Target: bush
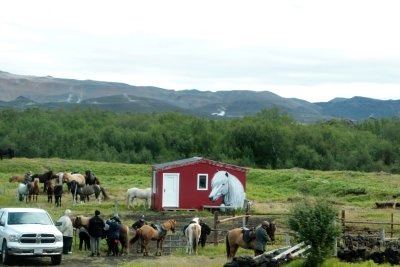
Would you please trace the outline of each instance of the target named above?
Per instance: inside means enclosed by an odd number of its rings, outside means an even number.
[[[289,228],[297,233],[300,242],[304,241],[307,244],[312,246],[306,260],[303,265],[306,266],[321,266],[325,259],[331,255],[334,247],[336,238],[341,234],[340,227],[336,222],[336,218],[337,212],[333,206],[323,201],[319,201],[315,202],[301,202],[292,207],[288,221]]]

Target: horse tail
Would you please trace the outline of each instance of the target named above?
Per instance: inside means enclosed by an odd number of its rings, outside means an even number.
[[[132,238],[131,239],[129,242],[129,245],[132,246],[139,238],[141,234],[141,230],[139,229],[136,230],[136,235]]]
[[[192,238],[192,243],[193,241],[192,245],[193,251],[195,251],[197,253],[198,244],[199,240],[200,232],[200,226],[198,225],[194,225],[193,229]]]
[[[227,233],[226,236],[226,248],[227,258],[229,259],[231,253],[230,249],[229,238],[228,239],[229,233]]]
[[[99,185],[99,186],[104,198],[104,200],[107,200],[108,198],[108,196],[103,187]]]

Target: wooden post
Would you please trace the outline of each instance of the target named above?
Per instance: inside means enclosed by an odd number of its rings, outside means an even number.
[[[393,238],[394,230],[394,215],[395,214],[391,213],[391,228],[390,237]]]
[[[383,243],[385,240],[385,230],[386,229],[382,228],[380,230],[380,239]]]
[[[218,244],[218,231],[217,227],[218,223],[218,211],[215,211],[214,214],[214,246],[217,246]]]
[[[342,225],[342,232],[345,233],[345,210],[343,209],[341,214],[342,218],[341,217]]]
[[[114,203],[114,216],[118,216],[118,203],[116,200]]]

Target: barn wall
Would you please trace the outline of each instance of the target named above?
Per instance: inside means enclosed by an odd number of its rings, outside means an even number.
[[[230,165],[225,165],[221,168],[221,163],[217,166],[207,163],[207,161],[202,161],[194,164],[165,169],[157,171],[157,193],[153,195],[152,204],[152,208],[156,210],[162,210],[162,199],[163,173],[180,173],[179,184],[180,189],[179,196],[179,209],[202,209],[204,204],[205,205],[219,206],[222,200],[220,199],[215,202],[212,202],[207,198],[211,191],[211,181],[214,174],[218,171],[227,171],[237,177],[241,182],[246,191],[246,173],[244,169],[234,168],[230,168]],[[197,174],[208,174],[208,190],[197,190]]]

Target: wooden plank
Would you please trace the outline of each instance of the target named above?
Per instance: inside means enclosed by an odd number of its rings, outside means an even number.
[[[217,221],[217,223],[222,223],[224,222],[233,220],[238,219],[245,217],[249,217],[252,215],[241,215],[239,216],[238,216],[227,218],[220,220]]]

